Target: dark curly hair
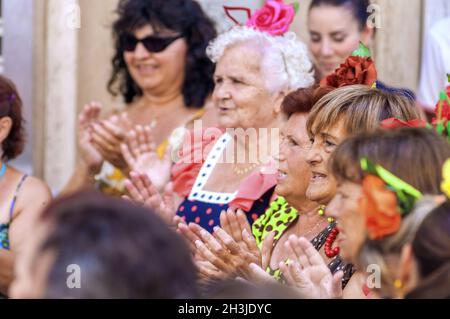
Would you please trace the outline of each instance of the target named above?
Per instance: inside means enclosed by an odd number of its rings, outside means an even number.
[[[7,138],[2,143],[2,149],[3,151],[2,160],[8,161],[15,158],[21,154],[24,148],[25,141],[24,124],[24,120],[22,116],[22,101],[13,82],[6,77],[0,76],[0,118],[7,117],[11,118],[12,122],[11,130]]]
[[[142,91],[131,77],[124,60],[121,40],[124,35],[131,33],[137,29],[149,24],[156,31],[163,27],[183,34],[188,45],[188,50],[184,83],[182,91],[184,98],[185,106],[200,108],[205,104],[206,98],[212,93],[214,86],[213,77],[214,65],[206,55],[206,48],[210,41],[216,37],[216,31],[213,23],[206,15],[198,3],[193,0],[120,0],[117,11],[119,17],[113,26],[113,36],[115,43],[115,54],[112,60],[113,70],[112,75],[108,83],[108,91],[115,96],[121,94],[127,104],[132,102],[134,98],[142,95]]]

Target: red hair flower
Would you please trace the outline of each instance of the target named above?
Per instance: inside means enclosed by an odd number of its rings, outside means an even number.
[[[362,185],[363,196],[361,198],[359,204],[360,210],[365,216],[368,235],[371,240],[376,240],[395,233],[399,230],[401,223],[401,214],[398,207],[396,194],[387,188],[385,182],[379,177],[372,175],[367,175],[364,179]]]
[[[349,85],[361,84],[363,85],[372,86],[376,82],[377,78],[377,73],[374,62],[370,57],[351,56],[346,59],[345,63],[341,64],[339,68],[335,70],[335,72],[321,80],[320,86],[324,87],[327,86],[331,87],[338,88]]]

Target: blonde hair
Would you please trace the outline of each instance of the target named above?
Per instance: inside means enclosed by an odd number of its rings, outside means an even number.
[[[420,109],[415,103],[406,97],[396,93],[385,92],[362,85],[351,85],[336,89],[327,94],[318,101],[311,111],[308,119],[307,126],[308,133],[312,135],[334,126],[342,119],[344,120],[344,127],[347,134],[352,135],[364,132],[371,132],[379,128],[379,123],[385,119],[393,117],[402,120],[425,119],[424,113]]]
[[[366,239],[360,251],[357,263],[358,269],[365,271],[369,265],[376,265],[380,268],[381,282],[380,292],[383,297],[393,297],[395,293],[394,281],[397,279],[395,274],[392,271],[392,265],[390,268],[388,259],[395,257],[400,258],[401,253],[404,246],[413,242],[417,231],[424,220],[439,204],[432,196],[425,196],[421,201],[417,202],[413,211],[403,218],[399,231],[392,235],[380,240],[372,240]]]

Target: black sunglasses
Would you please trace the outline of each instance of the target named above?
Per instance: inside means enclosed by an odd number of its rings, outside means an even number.
[[[141,39],[137,39],[137,38],[131,35],[124,35],[122,39],[122,46],[125,51],[130,52],[135,51],[136,47],[138,43],[142,43],[147,51],[154,53],[162,52],[163,51],[176,40],[183,37],[183,35],[179,35],[171,37],[163,37],[149,36],[145,38]]]

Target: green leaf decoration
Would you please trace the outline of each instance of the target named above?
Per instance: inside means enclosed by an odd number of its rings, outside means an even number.
[[[363,57],[371,57],[371,53],[369,48],[365,46],[362,42],[360,42],[359,47],[359,48],[352,53],[352,56]]]
[[[300,6],[299,2],[294,2],[292,5],[294,9],[295,14],[297,14],[300,8]]]
[[[400,209],[403,214],[410,212],[413,208],[416,201],[420,199],[423,196],[421,192],[409,184],[405,182],[381,166],[373,163],[367,158],[361,158],[360,163],[362,170],[373,175],[377,176],[383,180],[386,184],[388,188],[395,192]]]
[[[445,128],[443,123],[439,122],[436,127],[436,130],[439,135],[442,135],[443,131],[444,133]]]
[[[450,74],[447,74],[447,81],[450,82]]]

